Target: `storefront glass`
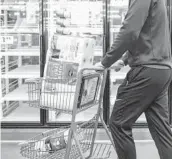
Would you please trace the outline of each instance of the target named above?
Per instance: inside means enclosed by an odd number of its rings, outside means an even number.
[[[40,113],[39,109],[35,109],[28,106],[27,101],[28,101],[28,97],[26,79],[31,78],[36,78],[40,77],[39,56],[40,56],[39,31],[39,0],[1,0],[0,8],[1,26],[0,44],[1,66],[0,74],[1,78],[1,95],[0,99],[1,107],[1,116],[3,122],[30,122],[34,121],[39,122],[40,118]]]
[[[96,42],[94,52],[94,58],[93,63],[99,62],[103,54],[103,16],[104,15],[103,10],[103,1],[101,0],[92,1],[90,0],[85,1],[63,0],[49,0],[44,2],[43,1],[44,13],[45,11],[44,24],[44,30],[46,45],[46,52],[48,53],[49,50],[51,50],[54,58],[59,58],[61,50],[65,47],[65,44],[68,38],[72,36],[76,38],[80,36],[88,36],[93,38]],[[49,111],[48,116],[48,122],[67,122],[71,121],[71,115],[64,114],[59,112]],[[77,120],[84,121],[91,118],[97,111],[96,107],[92,108],[88,110],[78,114]],[[58,40],[62,38],[64,40]]]
[[[40,114],[46,118],[44,123],[49,122],[47,123],[69,122],[72,116],[52,111],[46,111],[49,113],[40,113],[40,108],[33,108],[28,106],[28,91],[26,81],[26,79],[34,78],[38,78],[43,75],[43,58],[45,59],[47,52],[50,47],[53,50],[55,58],[59,58],[59,53],[65,42],[61,40],[58,44],[51,40],[56,40],[57,37],[62,36],[67,38],[72,33],[76,35],[82,34],[88,36],[92,36],[96,41],[96,46],[94,52],[94,63],[99,62],[102,58],[106,48],[105,43],[108,43],[109,47],[111,46],[118,32],[127,11],[129,0],[41,0],[1,0],[0,7],[0,24],[1,28],[0,33],[0,56],[1,60],[0,69],[0,86],[1,90],[0,95],[0,105],[2,122],[40,122]],[[110,114],[111,114],[116,97],[117,89],[122,82],[130,68],[126,65],[120,72],[110,71]],[[76,120],[83,121],[90,119],[96,112],[96,106],[78,115]],[[171,0],[167,0],[168,11],[170,26],[171,28]],[[144,113],[137,121],[137,123],[146,123]],[[109,36],[109,42],[106,41]],[[40,49],[41,51],[41,57],[40,54]]]

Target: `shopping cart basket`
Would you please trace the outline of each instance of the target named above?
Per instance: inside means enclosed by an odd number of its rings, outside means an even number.
[[[29,103],[30,106],[51,110],[72,114],[73,111],[75,111],[75,107],[77,113],[89,108],[90,107],[95,105],[99,103],[100,97],[99,99],[100,91],[101,87],[100,87],[103,81],[103,77],[104,75],[102,71],[100,72],[95,72],[95,69],[83,69],[77,74],[77,66],[75,70],[70,68],[71,64],[67,62],[64,62],[56,61],[56,66],[54,66],[50,65],[47,70],[47,74],[49,75],[44,78],[43,78],[32,80],[27,80],[28,85]],[[55,71],[53,71],[53,68],[55,68]]]
[[[113,143],[112,137],[110,135],[102,116],[102,109],[101,107],[106,78],[106,70],[102,70],[93,68],[89,68],[85,69],[81,69],[77,75],[78,76],[73,76],[73,74],[70,74],[70,78],[65,78],[62,74],[56,75],[56,78],[49,77],[35,80],[28,81],[29,105],[35,107],[67,113],[72,115],[72,119],[70,127],[61,128],[49,131],[41,134],[29,140],[22,144],[21,149],[21,154],[25,157],[32,159],[81,159],[91,158],[100,159],[105,159],[109,157]],[[76,114],[89,108],[98,105],[97,113],[95,114],[94,118],[89,121],[82,124],[77,124],[75,120]],[[97,129],[99,119],[100,119],[112,144],[96,144],[95,140]]]

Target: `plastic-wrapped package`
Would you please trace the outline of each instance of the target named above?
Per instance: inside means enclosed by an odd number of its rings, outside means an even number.
[[[52,78],[53,79],[58,79],[56,80],[60,82],[58,83],[69,83],[70,81],[70,79],[76,78],[78,70],[78,66],[79,67],[78,63],[62,60],[55,59],[50,61],[49,61],[47,65],[46,70],[44,72],[44,77]]]
[[[66,42],[62,45],[60,53],[60,59],[61,59],[77,63],[79,64],[79,68],[85,68],[92,67],[93,65],[94,50],[95,44],[95,40],[92,38],[77,37],[73,36],[63,36],[58,38],[60,44],[61,39],[62,40]]]

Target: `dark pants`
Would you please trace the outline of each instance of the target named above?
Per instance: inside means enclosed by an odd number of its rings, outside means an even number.
[[[149,129],[157,147],[161,159],[172,159],[172,134],[169,123],[168,100],[168,88],[172,78],[172,69],[157,69],[145,67],[136,67],[131,69],[128,73],[126,78],[123,83],[118,90],[117,97],[110,120],[109,125],[111,132],[116,148],[119,159],[136,159],[136,153],[134,141],[132,135],[132,126],[142,113],[145,112],[146,118],[148,123]]]

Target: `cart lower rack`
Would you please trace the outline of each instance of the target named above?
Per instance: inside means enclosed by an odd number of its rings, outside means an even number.
[[[48,131],[37,136],[33,138],[22,144],[21,148],[21,152],[22,156],[32,159],[61,159],[65,158],[67,142],[68,142],[68,137],[70,129],[71,128],[67,127],[65,128],[61,128]],[[95,116],[94,118],[89,121],[82,124],[81,125],[77,124],[76,132],[76,136],[79,142],[80,146],[81,149],[85,157],[89,157],[90,156],[91,148],[93,146],[93,152],[90,158],[101,159],[105,159],[109,158],[111,151],[112,145],[110,144],[94,143],[94,145],[92,145],[92,142],[94,135],[94,130],[96,125],[96,121],[97,117]],[[74,138],[72,137],[71,141],[72,141],[69,159],[80,159],[81,157],[79,150],[79,148]]]

